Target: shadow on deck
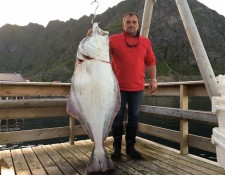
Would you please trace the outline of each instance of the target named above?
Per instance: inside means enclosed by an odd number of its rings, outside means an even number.
[[[39,175],[50,174],[48,175],[86,174],[85,170],[92,152],[93,144],[94,143],[89,140],[76,141],[74,146],[67,143],[37,146],[28,148],[0,151],[1,161],[0,159],[1,167],[1,175],[11,175],[15,174],[20,175]],[[220,167],[216,162],[211,161],[191,155],[183,156],[179,154],[179,151],[160,144],[143,139],[138,137],[137,139],[136,148],[143,154],[143,160],[135,160],[126,156],[125,149],[125,144],[123,141],[122,153],[123,155],[120,161],[114,161],[115,169],[115,175],[121,175],[125,174],[132,175],[143,175],[141,174],[150,175],[167,175],[171,174],[182,175],[225,175],[225,170]],[[105,142],[106,151],[110,154],[112,151],[112,137],[109,137]]]

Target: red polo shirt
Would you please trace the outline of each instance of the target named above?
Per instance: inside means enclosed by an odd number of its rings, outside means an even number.
[[[144,90],[144,86],[145,82],[144,83],[146,65],[147,66],[156,65],[156,59],[153,52],[152,47],[150,40],[142,36],[139,37],[139,42],[137,37],[130,37],[126,35],[125,36],[125,32],[120,34],[112,35],[110,38],[110,51],[112,67],[119,84],[120,90],[129,91],[135,91]],[[131,45],[138,45],[135,47],[128,47],[126,43],[126,41]]]

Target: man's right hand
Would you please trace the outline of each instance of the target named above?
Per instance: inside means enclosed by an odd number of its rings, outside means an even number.
[[[89,29],[87,33],[87,36],[92,36],[93,30],[91,29]]]

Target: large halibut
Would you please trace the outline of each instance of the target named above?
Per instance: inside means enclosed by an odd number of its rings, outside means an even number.
[[[93,31],[92,35],[85,38],[80,42],[77,53],[77,58],[75,66],[75,70],[71,80],[71,86],[69,98],[67,104],[67,113],[73,116],[80,121],[84,129],[93,142],[95,146],[93,150],[91,158],[86,170],[88,174],[95,172],[102,172],[114,169],[112,162],[108,156],[103,144],[109,133],[113,121],[120,107],[120,92],[118,84],[110,63],[109,50],[109,39],[108,32],[104,31],[99,28],[97,23],[94,23],[92,30]]]

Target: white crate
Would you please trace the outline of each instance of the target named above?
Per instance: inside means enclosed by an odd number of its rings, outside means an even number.
[[[212,142],[216,147],[217,161],[225,170],[225,133],[220,130],[220,129],[216,127],[217,128],[213,128]]]
[[[218,112],[217,110],[218,122],[219,130],[223,132],[224,134],[225,132],[225,111],[221,110],[219,110]]]
[[[224,97],[225,93],[225,85],[223,84],[219,84],[218,87],[218,91],[221,95],[222,96]]]
[[[212,112],[215,112],[218,118],[218,123],[219,129],[225,133],[225,98],[220,97],[216,96],[213,96],[212,99]]]
[[[225,75],[218,75],[217,77],[217,81],[218,93],[222,95],[220,95],[222,98],[225,97]]]

